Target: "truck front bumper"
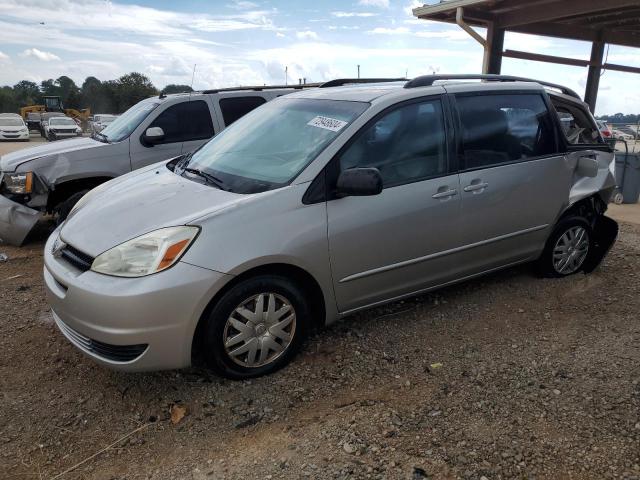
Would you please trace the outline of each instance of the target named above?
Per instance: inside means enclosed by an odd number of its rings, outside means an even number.
[[[41,212],[20,204],[0,195],[0,241],[11,245],[20,246],[28,234],[33,228],[41,216]]]

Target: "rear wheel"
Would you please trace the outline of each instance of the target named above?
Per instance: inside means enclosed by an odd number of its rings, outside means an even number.
[[[262,275],[244,281],[234,286],[222,296],[210,313],[203,331],[204,337],[202,354],[208,366],[221,376],[234,379],[242,379],[255,377],[271,373],[288,364],[295,355],[306,338],[307,328],[310,323],[311,313],[303,291],[287,278],[273,275]]]
[[[551,277],[562,277],[574,274],[582,270],[592,247],[592,230],[586,219],[576,216],[572,216],[561,220],[555,228],[547,243],[544,251],[537,264],[543,275]]]

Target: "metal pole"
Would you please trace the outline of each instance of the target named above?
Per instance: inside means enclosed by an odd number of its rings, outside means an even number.
[[[593,114],[595,111],[599,88],[599,84],[601,75],[604,55],[605,45],[604,41],[593,42],[589,69],[585,94],[585,101],[590,107]]]
[[[360,76],[360,65],[357,65],[357,77],[359,80]]]

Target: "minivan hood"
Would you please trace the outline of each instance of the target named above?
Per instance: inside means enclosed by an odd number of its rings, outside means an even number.
[[[108,146],[109,144],[100,142],[87,137],[84,137],[56,142],[47,143],[40,146],[32,147],[28,148],[4,155],[0,159],[0,171],[13,171],[21,164],[28,161],[47,156],[71,152],[84,149]]]
[[[187,224],[200,217],[237,204],[250,196],[228,192],[176,175],[162,163],[142,170],[136,171],[111,181],[92,192],[86,202],[70,215],[61,230],[61,237],[63,241],[94,257],[107,250],[124,242],[160,228]]]

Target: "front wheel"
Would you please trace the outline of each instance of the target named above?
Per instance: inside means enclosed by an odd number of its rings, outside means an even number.
[[[590,225],[584,217],[572,216],[560,221],[554,230],[547,242],[545,249],[538,262],[539,269],[544,276],[553,277],[563,277],[574,274],[582,270],[592,247],[592,230]]]
[[[203,355],[208,366],[221,376],[233,379],[246,379],[271,373],[288,364],[295,355],[306,338],[311,316],[309,305],[303,291],[287,278],[274,275],[261,275],[241,282],[225,293],[210,312],[203,330]]]
[[[56,209],[57,216],[56,219],[56,224],[59,225],[63,223],[66,219],[73,208],[76,204],[89,190],[83,190],[73,194],[59,205]]]

